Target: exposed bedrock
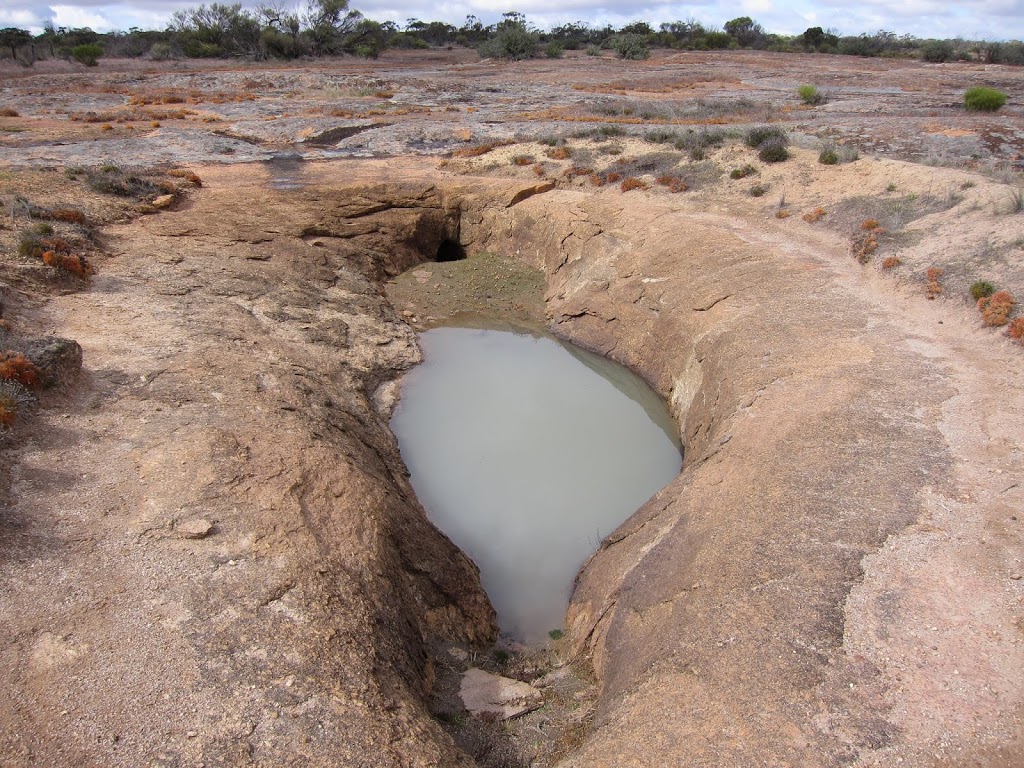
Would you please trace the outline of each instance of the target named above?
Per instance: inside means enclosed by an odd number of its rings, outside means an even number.
[[[590,655],[602,689],[598,714],[582,750],[564,764],[574,766],[722,765],[829,765],[846,763],[902,739],[882,703],[882,688],[891,684],[872,663],[845,653],[846,597],[862,574],[861,560],[922,514],[927,494],[949,492],[950,459],[936,424],[939,406],[952,392],[939,369],[905,345],[901,330],[845,287],[821,254],[791,242],[784,250],[751,227],[684,214],[650,203],[552,193],[491,217],[481,216],[475,230],[464,216],[463,235],[480,246],[516,254],[546,269],[550,318],[556,332],[640,370],[669,402],[683,429],[687,457],[682,474],[604,541],[578,577],[566,625],[577,653]],[[899,600],[893,598],[888,621],[900,623]]]
[[[471,766],[426,710],[435,640],[487,646],[498,630],[474,565],[428,522],[412,491],[387,421],[398,375],[420,360],[413,332],[384,298],[380,282],[458,242],[471,254],[485,249],[521,258],[545,270],[550,323],[558,333],[635,368],[663,394],[682,427],[686,448],[684,472],[608,538],[580,573],[566,623],[573,653],[592,662],[601,693],[597,716],[569,766],[818,766],[851,763],[911,740],[928,748],[930,735],[905,731],[891,711],[893,677],[849,647],[850,591],[863,576],[864,560],[924,514],[928,497],[949,493],[954,459],[939,429],[940,407],[952,391],[945,371],[913,349],[895,318],[834,272],[829,253],[772,238],[769,228],[680,211],[641,195],[573,193],[508,181],[438,181],[370,164],[347,166],[343,183],[323,171],[316,186],[286,194],[267,189],[245,169],[203,169],[204,188],[187,206],[107,230],[110,252],[91,291],[53,301],[62,334],[82,343],[84,393],[65,429],[81,435],[41,456],[77,479],[59,512],[46,504],[31,462],[13,471],[19,557],[40,561],[30,571],[8,556],[2,562],[9,631],[0,658],[6,673],[0,752],[19,765],[159,765]],[[897,587],[870,608],[877,633],[900,624],[905,605]],[[76,583],[57,615],[34,614],[34,594]]]

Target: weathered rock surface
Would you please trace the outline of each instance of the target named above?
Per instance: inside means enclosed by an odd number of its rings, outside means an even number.
[[[565,766],[717,765],[960,764],[1012,765],[1018,759],[1023,655],[1004,576],[1020,550],[1020,534],[987,545],[985,530],[1004,529],[1007,510],[963,503],[966,498],[995,497],[1013,482],[972,471],[981,429],[1006,415],[1017,423],[1023,417],[1021,381],[1015,375],[1011,407],[973,387],[977,417],[949,408],[976,366],[995,382],[1014,351],[972,354],[973,341],[871,295],[838,239],[786,237],[784,249],[768,224],[682,212],[676,205],[554,192],[499,214],[486,212],[462,233],[475,246],[513,254],[546,269],[550,317],[558,332],[637,369],[664,395],[681,423],[687,454],[683,473],[603,542],[578,578],[566,624],[577,653],[591,656],[602,689],[597,718],[583,747]],[[935,583],[967,568],[974,576],[936,594]],[[965,632],[949,614],[969,616],[987,629]],[[972,669],[970,685],[950,686],[966,669]],[[1019,476],[1020,442],[1014,439],[1015,471]],[[912,333],[928,339],[926,347],[911,341]]]
[[[498,675],[476,668],[470,668],[463,676],[460,686],[460,695],[466,709],[473,715],[490,715],[505,720],[519,716],[543,705],[543,695],[538,689],[527,683]]]
[[[1024,657],[1018,621],[1020,531],[1008,522],[1017,495],[1024,417],[1018,352],[985,348],[919,298],[914,311],[866,283],[839,238],[803,230],[780,232],[755,216],[722,216],[643,196],[550,191],[513,201],[529,183],[491,180],[437,181],[434,169],[397,163],[310,167],[304,190],[276,194],[250,169],[203,169],[204,187],[189,205],[107,231],[112,250],[89,292],[53,298],[49,310],[86,350],[85,387],[68,420],[42,412],[39,431],[11,468],[12,509],[3,511],[0,615],[0,751],[12,765],[469,765],[422,704],[432,676],[431,638],[486,644],[497,630],[473,565],[428,523],[413,496],[386,421],[395,376],[419,359],[412,332],[382,296],[380,281],[432,256],[446,239],[515,256],[545,269],[551,321],[559,332],[636,368],[665,396],[682,426],[688,455],[682,475],[607,539],[579,576],[566,627],[574,654],[593,663],[601,703],[581,747],[564,766],[1018,764]],[[217,525],[205,538],[174,537],[174,521],[200,517]],[[39,594],[65,596],[41,611]]]

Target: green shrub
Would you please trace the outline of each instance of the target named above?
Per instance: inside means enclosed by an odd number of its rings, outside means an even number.
[[[753,127],[748,130],[745,136],[744,140],[747,146],[757,149],[770,139],[782,140],[784,146],[788,145],[788,138],[785,129],[777,126],[763,125]]]
[[[501,26],[493,37],[480,44],[477,49],[482,58],[495,58],[517,60],[522,60],[535,57],[539,37],[537,33],[527,29],[525,25],[520,23],[508,23]]]
[[[772,137],[762,142],[758,148],[758,156],[763,162],[772,163],[782,162],[790,158],[790,154],[787,149],[787,142],[785,138],[781,137]]]
[[[767,185],[761,184],[756,184],[751,187],[750,192],[751,196],[755,197],[759,197],[763,196],[768,192],[769,188]]]
[[[800,85],[797,92],[805,104],[812,105],[817,105],[824,104],[826,100],[825,96],[813,85]]]
[[[984,87],[973,87],[966,91],[964,97],[964,105],[965,109],[973,111],[996,111],[1002,107],[1006,102],[1007,98],[1005,94],[995,89]]]
[[[622,34],[614,37],[612,41],[612,48],[620,58],[630,60],[643,60],[650,57],[650,51],[644,37],[634,34]]]
[[[98,66],[98,59],[103,55],[103,48],[98,44],[91,43],[74,46],[70,51],[71,58],[87,67]]]
[[[591,56],[601,56],[601,51],[600,47],[593,45],[589,45],[585,51],[586,55]]]
[[[839,155],[834,144],[827,143],[822,149],[819,155],[818,160],[819,164],[832,165],[838,164],[840,160]]]
[[[757,173],[757,169],[751,164],[747,164],[742,167],[733,169],[730,173],[730,179],[741,179]]]
[[[990,281],[980,280],[972,284],[969,289],[971,297],[976,301],[991,296],[995,293],[995,287]]]
[[[553,40],[545,47],[545,56],[548,58],[561,58],[564,52],[564,48],[562,44]]]
[[[956,53],[953,43],[948,40],[928,40],[923,43],[920,50],[921,60],[933,63],[941,63],[951,61],[956,57]]]

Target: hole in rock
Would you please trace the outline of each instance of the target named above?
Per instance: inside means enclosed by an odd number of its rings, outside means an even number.
[[[448,262],[464,260],[467,256],[466,252],[462,245],[455,240],[447,239],[441,243],[438,249],[435,260],[437,262]]]
[[[678,474],[682,461],[677,429],[661,399],[637,375],[607,359],[538,332],[442,327],[420,334],[425,361],[404,377],[400,402],[391,423],[411,475],[412,485],[432,521],[477,563],[504,635],[534,645],[545,641],[549,632],[562,626],[572,583],[580,566],[605,537]]]

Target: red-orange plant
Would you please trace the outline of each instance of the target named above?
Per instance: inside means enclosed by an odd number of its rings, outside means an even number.
[[[563,160],[568,159],[571,155],[569,148],[562,146],[564,147],[554,147],[545,151],[546,156],[552,159],[559,160]]]
[[[1007,334],[1012,338],[1021,342],[1024,343],[1024,317],[1019,317],[1011,321],[1007,330]]]
[[[882,264],[882,268],[886,270],[892,269],[900,265],[901,261],[899,257],[895,256],[889,256],[884,259]]]
[[[0,380],[16,382],[28,389],[39,389],[42,384],[41,374],[38,368],[22,354],[11,351],[0,352]]]
[[[941,278],[945,272],[942,268],[933,266],[928,269],[926,273],[926,287],[928,299],[934,299],[943,293],[943,289],[941,283]]]
[[[861,222],[860,228],[865,231],[877,229],[879,226],[879,221],[872,219],[868,219]]]
[[[802,216],[803,220],[809,223],[814,223],[820,220],[826,213],[825,209],[818,207]]]
[[[984,325],[994,327],[1006,325],[1016,302],[1012,294],[1005,290],[1001,290],[988,297],[982,297],[977,304],[982,316]]]
[[[596,187],[603,187],[606,183],[605,177],[597,173],[593,173],[595,174],[591,174],[589,178],[592,185]]]
[[[85,256],[69,253],[63,253],[50,250],[43,253],[42,258],[43,262],[48,266],[74,274],[82,278],[86,278],[94,274],[93,268]]]
[[[622,181],[620,188],[623,193],[638,189],[641,190],[646,190],[649,186],[641,180],[635,177],[628,177]]]

